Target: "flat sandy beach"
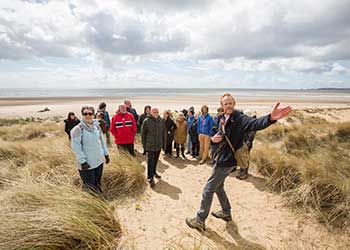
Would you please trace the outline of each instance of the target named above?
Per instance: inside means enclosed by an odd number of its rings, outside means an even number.
[[[19,98],[0,98],[0,118],[33,117],[47,117],[60,116],[65,117],[69,111],[73,111],[80,115],[80,107],[84,104],[90,104],[97,107],[98,103],[103,101],[107,103],[107,109],[111,115],[115,112],[118,106],[124,99],[123,97],[57,97]],[[294,109],[315,108],[350,108],[350,98],[347,96],[335,98],[317,97],[319,98],[308,98],[295,96],[279,96],[275,97],[271,96],[265,97],[236,97],[237,104],[236,108],[240,109],[246,112],[262,114],[270,111],[274,104],[279,101],[283,105],[291,105]],[[220,96],[145,96],[139,97],[135,96],[129,98],[136,109],[138,113],[142,113],[145,105],[149,105],[159,108],[161,112],[166,109],[177,110],[187,109],[193,105],[198,112],[203,104],[208,105],[211,113],[215,113],[219,105],[219,100]],[[37,112],[47,107],[51,110],[47,112]]]

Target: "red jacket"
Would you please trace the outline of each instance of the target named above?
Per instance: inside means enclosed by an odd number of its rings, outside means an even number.
[[[117,112],[112,118],[112,120],[110,130],[112,134],[115,138],[115,144],[129,144],[134,143],[134,140],[137,128],[136,122],[132,114],[128,112],[124,114]]]

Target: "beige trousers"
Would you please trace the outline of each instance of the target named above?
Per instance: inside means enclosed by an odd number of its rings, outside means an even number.
[[[200,155],[201,160],[205,161],[208,157],[210,146],[210,137],[209,135],[199,134],[199,138],[200,148],[199,157]]]

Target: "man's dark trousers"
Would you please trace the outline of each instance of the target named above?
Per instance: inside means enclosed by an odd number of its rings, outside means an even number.
[[[148,151],[148,170],[147,177],[148,179],[152,179],[156,173],[156,168],[160,153],[161,150],[157,151]]]

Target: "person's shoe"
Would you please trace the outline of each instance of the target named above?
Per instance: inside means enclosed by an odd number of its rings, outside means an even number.
[[[187,159],[185,155],[186,154],[182,154],[182,157],[185,159]]]
[[[207,161],[203,160],[202,160],[198,163],[201,164],[203,164]]]
[[[152,179],[149,179],[149,183],[151,188],[152,188],[156,185],[155,184],[153,177]]]
[[[188,152],[187,150],[186,154],[190,154],[189,150]]]
[[[220,219],[224,219],[222,220],[229,222],[227,221],[232,221],[232,219],[231,214],[226,214],[221,210],[219,211],[210,213],[215,217]]]
[[[236,177],[237,179],[242,180],[246,180],[248,177],[248,173],[244,172],[240,172]]]
[[[186,221],[186,223],[190,228],[197,229],[197,230],[203,232],[201,231],[205,231],[205,226],[204,222],[199,221],[197,218],[186,218],[185,223]]]
[[[155,173],[155,175],[154,175],[157,179],[161,179],[161,176],[159,174]]]

